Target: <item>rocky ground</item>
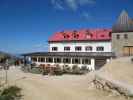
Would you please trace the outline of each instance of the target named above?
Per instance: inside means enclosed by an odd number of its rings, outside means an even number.
[[[106,91],[112,92],[115,95],[122,95],[126,97],[127,98],[133,99],[133,61],[130,60],[133,58],[133,57],[122,57],[124,58],[120,58],[112,60],[110,63],[106,64],[103,68],[96,72],[95,73],[95,77],[92,82],[95,87],[95,88],[100,89]]]
[[[92,81],[93,76],[90,74],[78,76],[72,75],[54,76],[45,76],[33,74],[28,73],[24,73],[18,68],[11,68],[8,72],[8,83],[17,85],[23,89],[22,92],[24,96],[23,95],[23,100],[125,100],[127,99],[121,96],[115,96],[107,92],[99,90],[97,90],[93,88],[89,88],[90,82],[91,79]],[[5,73],[4,71],[0,71],[0,74],[1,80],[4,79],[5,75]]]

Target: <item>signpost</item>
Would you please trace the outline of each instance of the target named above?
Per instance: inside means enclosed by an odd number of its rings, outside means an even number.
[[[9,66],[8,59],[7,59],[4,66],[5,74],[5,82],[7,85],[8,81],[8,74]]]

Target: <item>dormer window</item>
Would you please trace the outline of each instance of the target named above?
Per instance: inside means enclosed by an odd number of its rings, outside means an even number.
[[[64,39],[68,39],[69,37],[69,35],[65,34],[64,37]]]
[[[79,33],[78,35],[76,30],[74,30],[72,35],[74,36],[72,37],[76,39],[79,38]]]
[[[92,38],[93,36],[91,33],[89,34],[87,34],[86,37],[88,39]]]
[[[77,39],[79,36],[78,34],[75,34],[74,37],[75,38]]]
[[[64,39],[68,39],[70,36],[63,31],[64,32],[61,32],[64,38]]]
[[[89,30],[87,30],[86,33],[86,38],[89,39],[93,37],[92,32],[91,34]]]
[[[92,37],[90,35],[86,35],[86,38],[89,39]]]

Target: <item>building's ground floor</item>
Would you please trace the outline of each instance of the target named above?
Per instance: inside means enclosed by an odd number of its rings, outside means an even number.
[[[62,68],[66,66],[67,67],[73,68],[71,67],[76,66],[78,66],[80,68],[87,68],[89,70],[95,70],[100,68],[105,64],[111,60],[114,56],[113,53],[109,52],[104,53],[102,52],[96,53],[92,52],[94,53],[84,52],[57,52],[59,53],[51,52],[44,52],[46,53],[42,52],[44,53],[35,53],[25,54],[24,57],[29,61],[32,63],[34,63],[38,66],[53,67],[60,66]]]

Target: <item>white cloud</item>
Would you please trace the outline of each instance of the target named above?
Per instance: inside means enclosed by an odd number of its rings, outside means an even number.
[[[78,4],[76,0],[65,0],[66,4],[69,8],[73,10],[77,10],[78,6]]]
[[[70,9],[75,11],[76,10],[80,7],[87,5],[93,5],[97,2],[94,0],[51,0],[51,2],[54,7],[54,8],[58,9],[63,10],[66,8]]]
[[[64,8],[62,4],[61,0],[51,0],[51,2],[55,9],[64,10]]]

